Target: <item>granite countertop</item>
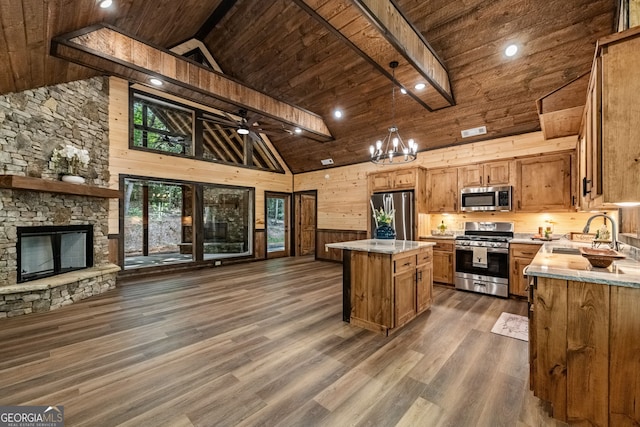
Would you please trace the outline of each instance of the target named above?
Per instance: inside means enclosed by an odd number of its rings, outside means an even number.
[[[595,268],[590,265],[586,258],[580,255],[553,253],[553,247],[569,248],[592,247],[588,244],[575,242],[567,240],[558,240],[544,243],[531,263],[526,269],[525,273],[531,276],[561,279],[629,287],[635,287],[640,288],[640,262],[629,257],[629,253],[622,251],[628,258],[616,261],[608,268]]]
[[[454,240],[456,236],[457,235],[451,234],[447,234],[443,235],[435,234],[436,235],[431,234],[433,235],[419,236],[420,239],[441,239]]]
[[[425,247],[431,247],[436,245],[432,242],[423,242],[402,240],[386,241],[378,239],[367,239],[365,240],[349,241],[345,242],[331,243],[324,245],[328,248],[342,249],[358,251],[371,252],[389,254],[397,254],[414,250]]]

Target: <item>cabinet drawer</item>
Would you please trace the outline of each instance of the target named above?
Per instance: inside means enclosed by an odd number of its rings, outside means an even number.
[[[402,257],[403,258],[398,258],[394,260],[394,274],[399,274],[411,270],[415,270],[416,264],[416,255],[414,255]]]
[[[421,265],[432,261],[432,251],[430,250],[422,250],[417,256],[417,265]]]
[[[511,257],[520,257],[533,259],[539,250],[542,245],[536,244],[511,244],[510,247]]]
[[[454,248],[454,244],[453,242],[449,242],[435,241],[436,245],[433,248],[433,250],[444,251],[453,252]]]

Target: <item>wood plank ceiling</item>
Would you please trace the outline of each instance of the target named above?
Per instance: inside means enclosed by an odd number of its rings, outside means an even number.
[[[51,38],[97,23],[111,24],[147,42],[167,48],[198,35],[209,49],[224,73],[246,85],[322,116],[335,140],[324,143],[288,134],[270,138],[294,173],[322,169],[321,159],[332,157],[336,166],[367,161],[369,144],[384,136],[391,121],[391,81],[384,74],[293,1],[229,0],[160,0],[152,2],[141,0],[115,0],[112,9],[102,10],[94,0],[18,0],[0,2],[0,94],[89,77],[97,72],[48,55]],[[403,138],[416,138],[421,151],[475,141],[461,138],[460,130],[485,125],[488,132],[483,139],[540,130],[535,100],[589,71],[597,38],[612,33],[616,2],[612,0],[469,0],[452,2],[447,0],[394,0],[397,6],[428,42],[447,68],[456,105],[431,112],[408,96],[398,96],[396,106],[396,122]],[[511,41],[521,46],[515,58],[506,58],[502,52]],[[319,0],[328,11],[345,1]],[[339,120],[331,116],[335,107],[344,110],[344,117]]]

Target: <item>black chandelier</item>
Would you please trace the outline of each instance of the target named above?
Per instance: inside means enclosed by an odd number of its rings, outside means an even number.
[[[392,93],[392,126],[388,128],[388,133],[383,140],[378,140],[375,144],[370,146],[371,161],[376,164],[393,164],[394,160],[398,163],[406,163],[414,161],[417,155],[417,145],[413,139],[409,139],[406,146],[400,135],[395,121],[395,90],[396,86],[395,75],[395,69],[399,65],[397,61],[392,61],[389,65],[392,69],[393,80]]]

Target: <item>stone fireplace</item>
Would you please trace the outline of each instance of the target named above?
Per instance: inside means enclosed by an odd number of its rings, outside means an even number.
[[[97,77],[90,79],[0,96],[0,234],[0,318],[54,309],[105,291],[114,288],[119,267],[108,262],[108,199],[117,196],[117,191],[108,190],[108,78]],[[60,182],[59,172],[50,160],[53,149],[67,144],[89,150],[90,164],[79,173],[86,178],[86,184],[71,184]],[[32,255],[47,259],[40,261],[32,261]],[[74,256],[62,257],[70,251],[74,251]],[[84,229],[84,237],[75,234]],[[25,243],[30,249],[24,253]],[[82,246],[82,255],[78,252]]]

